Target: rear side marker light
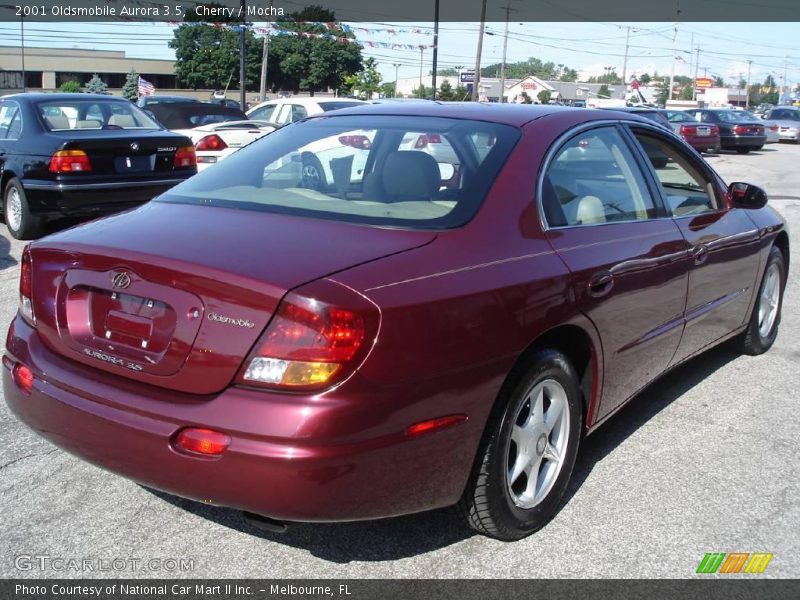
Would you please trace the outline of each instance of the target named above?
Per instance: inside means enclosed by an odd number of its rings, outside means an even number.
[[[222,455],[231,443],[231,438],[227,434],[208,429],[198,428],[184,428],[177,435],[174,442],[174,446],[177,450],[192,454],[212,457]]]
[[[407,437],[416,437],[435,432],[454,425],[467,421],[467,415],[459,414],[455,414],[436,418],[414,424],[408,427],[405,433]]]
[[[81,150],[62,150],[54,153],[50,160],[49,171],[55,173],[86,172],[92,171],[91,163],[87,154]]]
[[[23,251],[21,264],[20,279],[20,305],[19,309],[22,316],[28,323],[35,327],[35,317],[32,304],[32,268],[30,252],[27,246]]]
[[[20,363],[16,363],[12,369],[12,376],[15,383],[20,390],[26,395],[30,395],[32,390],[34,377],[32,371],[26,366]]]

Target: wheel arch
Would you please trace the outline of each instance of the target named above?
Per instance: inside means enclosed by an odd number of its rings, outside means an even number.
[[[0,173],[0,209],[2,209],[4,201],[5,191],[6,186],[9,180],[16,177],[15,173],[12,169],[4,168]]]
[[[788,233],[784,230],[783,230],[778,233],[774,242],[774,245],[781,251],[786,264],[786,273],[788,277],[790,262],[790,250]]]

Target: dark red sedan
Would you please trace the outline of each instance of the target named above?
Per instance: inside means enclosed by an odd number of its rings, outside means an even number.
[[[660,374],[724,340],[736,338],[746,354],[764,353],[776,339],[789,260],[789,242],[784,223],[759,188],[739,182],[726,186],[700,157],[669,131],[637,116],[610,111],[468,104],[401,103],[365,106],[303,120],[259,140],[139,209],[56,234],[31,244],[22,257],[19,312],[9,329],[3,373],[5,398],[18,417],[55,444],[102,467],[161,490],[255,514],[266,526],[281,527],[285,521],[334,521],[385,517],[458,504],[469,525],[503,541],[520,538],[543,526],[558,511],[582,440]],[[403,141],[435,137],[449,151],[434,153]],[[330,177],[310,177],[308,164],[321,164]],[[668,163],[656,170],[647,158],[656,150]]]

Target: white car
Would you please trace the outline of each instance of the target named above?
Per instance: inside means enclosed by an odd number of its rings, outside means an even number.
[[[154,105],[148,108],[149,112],[167,128],[172,131],[189,137],[195,146],[198,172],[220,161],[247,144],[277,129],[277,125],[260,121],[251,120],[240,110],[216,104],[204,103],[193,103],[189,104],[172,104]]]
[[[355,99],[343,98],[302,97],[304,98],[281,98],[260,103],[247,112],[248,119],[274,123],[280,126],[299,120],[305,117],[364,104],[368,102]]]

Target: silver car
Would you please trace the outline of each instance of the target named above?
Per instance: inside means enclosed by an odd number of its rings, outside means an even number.
[[[787,141],[800,142],[800,107],[786,106],[780,106],[772,109],[766,116],[767,120],[776,122],[779,126],[779,133],[780,141]]]
[[[776,143],[780,141],[780,125],[777,121],[768,119],[766,113],[760,116],[750,111],[743,111],[755,120],[763,120],[766,137],[766,143]]]

